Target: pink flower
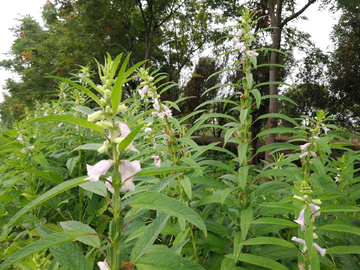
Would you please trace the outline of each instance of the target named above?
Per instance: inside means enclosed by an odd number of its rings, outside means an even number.
[[[120,122],[119,125],[120,132],[121,134],[121,138],[125,138],[126,136],[130,134],[131,131],[130,130],[128,126],[124,123]],[[132,144],[133,143],[130,143],[129,147],[131,151],[133,151],[139,153],[139,150],[136,149]]]
[[[139,88],[138,93],[140,94],[141,98],[142,99],[143,99],[148,90],[148,86],[146,84],[142,89],[141,91]]]
[[[23,143],[24,142],[21,134],[17,137],[17,140],[21,143]]]
[[[154,109],[158,111],[159,113],[160,109],[160,106],[157,98],[154,99],[154,104],[153,105]]]
[[[133,161],[131,162],[127,160],[124,160],[122,164],[119,165],[119,170],[121,174],[123,185],[122,185],[120,190],[121,192],[125,192],[129,190],[134,191],[135,191],[135,186],[133,182],[133,177],[137,172],[141,171],[141,166],[139,161]]]
[[[318,244],[314,243],[313,242],[313,246],[317,249],[316,250],[320,252],[321,256],[324,257],[326,252],[326,249],[321,248]],[[296,242],[304,246],[306,246],[305,240],[295,237],[292,237],[291,240]]]
[[[156,167],[160,167],[161,165],[161,160],[159,156],[152,156],[153,160],[154,158],[154,163]]]
[[[239,29],[239,32],[238,30],[237,36],[242,36],[243,34],[243,29]]]
[[[246,55],[250,57],[251,56],[258,56],[259,54],[254,50],[250,51],[252,50],[248,50],[246,53]]]
[[[93,181],[98,181],[100,176],[103,175],[107,174],[106,173],[113,164],[113,161],[111,160],[103,160],[97,163],[93,166],[86,164],[87,167],[88,177],[84,179],[86,180]]]
[[[115,191],[112,185],[112,178],[111,176],[106,179],[108,181],[105,181],[105,185],[109,191],[109,192],[114,193]]]
[[[308,147],[310,144],[311,143],[307,143],[301,146],[300,145],[300,149],[303,151],[306,151]]]
[[[305,223],[304,216],[305,208],[301,210],[298,218],[295,220],[293,221],[301,225],[301,230],[304,231],[305,227]],[[321,212],[315,212],[317,211],[321,208],[320,207],[313,204],[309,204],[310,207],[311,217],[315,217],[320,215]]]

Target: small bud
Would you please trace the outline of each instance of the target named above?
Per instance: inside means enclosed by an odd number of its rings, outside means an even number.
[[[124,112],[128,111],[127,110],[127,106],[124,104],[120,104],[118,107],[117,113]]]
[[[319,199],[314,199],[311,201],[315,204],[319,205],[323,202]]]
[[[110,144],[108,141],[104,141],[102,146],[97,150],[99,153],[105,153],[103,152],[107,151],[108,148]]]
[[[88,119],[87,120],[92,122],[98,120],[101,116],[103,113],[103,111],[95,111],[97,112],[92,113],[94,114],[88,115]]]
[[[104,97],[107,102],[110,101],[111,95],[111,91],[107,89],[105,90],[104,91]]]
[[[293,198],[303,201],[305,201],[304,198],[296,195],[294,195]]]

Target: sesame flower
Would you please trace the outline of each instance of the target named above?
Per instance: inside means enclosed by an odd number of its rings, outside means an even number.
[[[130,130],[128,126],[124,123],[120,122],[119,124],[120,134],[121,132],[120,138],[124,138],[128,135],[129,135],[131,131]],[[139,150],[136,149],[132,144],[133,143],[130,143],[129,148],[132,151],[139,153]]]
[[[152,156],[153,160],[154,158],[154,163],[156,167],[160,167],[161,165],[161,160],[159,156]]]
[[[252,50],[248,50],[247,52],[246,50],[246,55],[249,57],[254,56],[258,56],[259,54],[254,50],[250,51]]]
[[[99,266],[100,270],[106,270],[110,269],[110,265],[106,262],[101,262],[101,261],[96,264]]]
[[[321,248],[318,244],[314,243],[313,242],[313,246],[317,249],[316,250],[320,252],[321,256],[324,257],[326,252],[326,249]],[[305,240],[301,239],[302,238],[292,237],[291,240],[296,242],[304,246],[306,246]]]
[[[303,230],[304,232],[305,226],[305,222],[304,218],[305,208],[303,208],[300,212],[299,217],[295,220],[293,221],[301,225],[301,230]],[[312,207],[310,208],[311,216],[311,217],[315,217],[320,215],[321,212],[315,212],[317,211],[321,208],[320,207],[313,204],[308,204]]]
[[[141,98],[142,99],[143,99],[148,90],[148,86],[146,84],[142,89],[141,91],[139,88],[138,93],[140,94]]]
[[[133,161],[131,162],[127,160],[124,160],[122,164],[119,165],[119,170],[121,174],[123,185],[122,185],[120,190],[121,192],[125,192],[129,190],[134,191],[135,191],[135,186],[133,182],[133,177],[137,172],[141,171],[141,166],[139,161]]]
[[[93,181],[98,181],[100,176],[103,175],[107,174],[106,173],[113,164],[113,161],[111,160],[103,160],[97,163],[93,166],[86,164],[87,167],[88,177],[84,179],[86,180]]]

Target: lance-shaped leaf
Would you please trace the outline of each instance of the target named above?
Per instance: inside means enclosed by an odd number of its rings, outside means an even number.
[[[91,270],[91,267],[82,253],[76,245],[69,241],[64,243],[63,243],[50,247],[51,253],[57,262],[61,265],[63,269],[72,270]],[[37,230],[43,238],[51,234],[54,234],[55,232],[45,227],[44,227],[37,223],[35,225]]]
[[[29,211],[35,207],[41,204],[47,200],[69,189],[79,185],[85,183],[84,179],[87,177],[85,176],[66,181],[46,192],[28,204],[24,207],[12,217],[4,227],[6,229],[8,228],[14,223],[21,217]]]
[[[160,269],[183,270],[204,270],[204,268],[197,264],[185,258],[170,251],[161,251],[159,252],[153,252],[146,255],[136,262],[136,267],[140,270]]]
[[[154,220],[154,222],[153,223],[149,225],[144,233],[139,238],[131,252],[130,261],[134,263],[136,263],[146,251],[154,242],[157,237],[165,225],[170,216],[166,214],[162,213]]]
[[[87,235],[90,232],[85,231],[73,230],[71,231],[65,231],[51,234],[39,240],[34,242],[11,255],[9,258],[0,264],[0,270],[5,269],[10,266],[14,263],[32,254],[37,252],[51,247],[65,242],[74,240],[75,238]]]
[[[288,270],[288,268],[281,264],[273,260],[263,257],[256,255],[249,254],[245,253],[241,253],[238,258],[239,261],[242,261],[247,263],[256,265],[271,269],[278,270]]]
[[[188,221],[201,229],[206,235],[207,231],[206,226],[201,217],[185,204],[175,199],[169,197],[163,194],[155,192],[146,192],[136,196],[129,204],[130,206],[160,211],[171,215]]]
[[[85,231],[89,232],[89,235],[88,235],[79,237],[75,239],[87,245],[89,245],[97,248],[101,248],[101,246],[99,236],[95,235],[90,235],[91,234],[97,234],[97,232],[88,225],[78,221],[67,221],[65,222],[60,222],[61,227],[65,230],[67,231],[72,230],[78,230]]]
[[[76,118],[70,116],[64,115],[48,115],[50,116],[46,116],[38,118],[28,121],[28,123],[36,122],[53,121],[63,122],[81,126],[100,132],[100,133],[105,135],[105,133],[103,129],[99,126],[91,122],[84,119]]]
[[[88,89],[68,79],[54,76],[45,76],[48,78],[52,78],[60,80],[71,85],[76,88],[85,93],[95,101],[99,106],[103,108],[102,104],[101,103],[99,98],[92,92]],[[93,85],[94,89],[98,91],[96,88],[95,84],[94,87]]]

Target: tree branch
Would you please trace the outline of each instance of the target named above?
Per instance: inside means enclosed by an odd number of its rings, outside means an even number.
[[[280,28],[283,28],[284,26],[285,25],[290,21],[296,18],[300,15],[312,4],[316,2],[316,0],[309,0],[309,1],[302,9],[290,16],[286,18],[285,19],[280,25]]]

